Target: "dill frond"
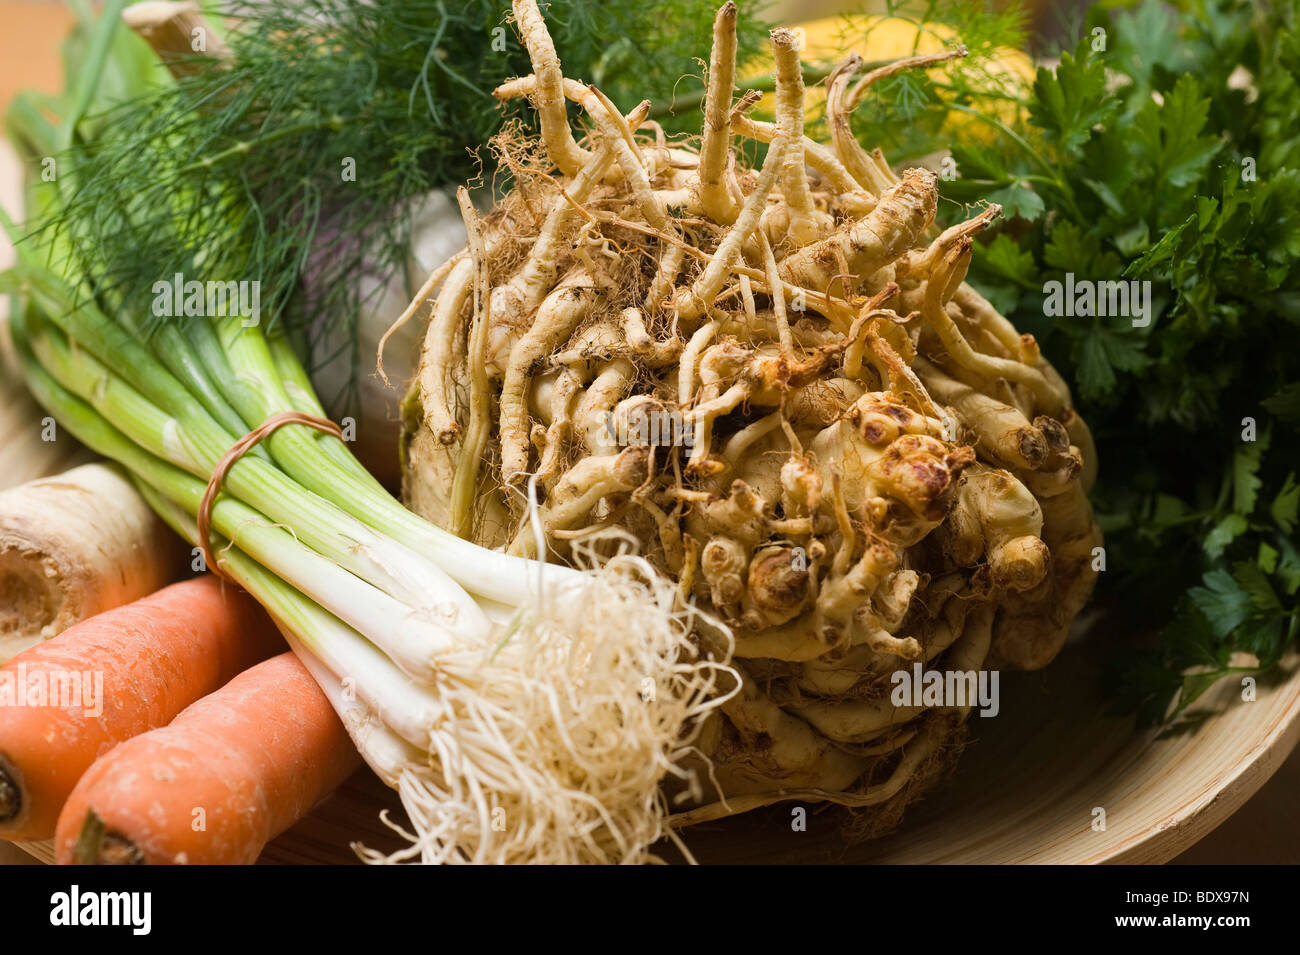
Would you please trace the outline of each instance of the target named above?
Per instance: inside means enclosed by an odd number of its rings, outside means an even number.
[[[428,190],[478,177],[493,157],[479,151],[506,118],[490,91],[506,78],[530,71],[528,57],[507,20],[509,0],[237,0],[226,7],[231,59],[159,85],[156,90],[85,120],[81,143],[68,158],[77,175],[75,192],[42,227],[57,230],[89,266],[86,282],[103,303],[126,311],[147,335],[172,318],[157,318],[151,311],[154,284],[182,272],[186,277],[260,282],[262,315],[288,330],[304,354],[326,337],[355,351],[357,321],[366,291],[405,271],[413,204]],[[713,6],[685,0],[645,5],[553,0],[546,14],[560,55],[577,76],[593,79],[625,110],[646,96],[667,101],[683,76],[699,71],[693,57],[709,34]],[[742,51],[757,51],[768,24],[746,14]],[[670,132],[699,125],[690,115],[663,121]]]

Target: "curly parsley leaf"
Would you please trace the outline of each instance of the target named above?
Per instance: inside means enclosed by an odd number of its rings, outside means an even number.
[[[1039,66],[1033,88],[1033,99],[1030,104],[1030,119],[1043,131],[1049,142],[1058,145],[1067,153],[1078,151],[1090,137],[1095,126],[1111,121],[1118,109],[1118,103],[1107,89],[1104,60],[1090,53],[1088,41],[1083,40],[1074,54],[1063,53],[1060,65],[1054,70]]]
[[[1284,534],[1290,535],[1295,529],[1297,513],[1300,508],[1300,484],[1296,484],[1294,471],[1287,474],[1285,481],[1282,488],[1270,506],[1270,514]]]
[[[1300,424],[1300,382],[1291,382],[1280,389],[1273,395],[1261,402],[1262,406],[1279,420],[1292,424]]]
[[[1300,100],[1300,3],[1257,0],[1116,0],[1090,9],[1072,51],[1036,73],[1027,110],[1009,134],[952,147],[962,179],[942,185],[947,196],[969,207],[981,200],[1002,201],[1018,217],[982,242],[969,277],[1020,329],[1034,332],[1046,356],[1070,379],[1080,411],[1096,436],[1101,470],[1093,501],[1111,553],[1119,555],[1099,583],[1098,596],[1139,639],[1159,635],[1154,645],[1130,658],[1116,682],[1118,702],[1149,722],[1170,717],[1235,667],[1233,653],[1253,654],[1262,668],[1273,664],[1300,629],[1294,597],[1300,590],[1300,553],[1291,538],[1300,524],[1300,489],[1294,439],[1300,424],[1300,351],[1288,346],[1300,332]],[[1040,283],[1067,280],[1141,283],[1146,322],[1129,315],[1062,315],[1044,312],[1052,296],[1035,294]],[[1021,184],[1043,203],[1041,209],[1016,188]],[[1100,26],[1109,48],[1093,43]]]
[[[1158,177],[1175,187],[1184,187],[1200,181],[1210,161],[1222,145],[1218,137],[1201,135],[1207,123],[1210,99],[1200,96],[1198,81],[1190,74],[1180,76],[1173,90],[1158,105],[1154,99],[1147,102],[1136,118],[1133,137],[1134,161],[1151,163]]]
[[[1245,443],[1234,453],[1232,474],[1233,486],[1233,511],[1240,515],[1249,515],[1254,509],[1262,481],[1258,475],[1261,466],[1262,456],[1268,445],[1268,433],[1266,432],[1255,441]]]

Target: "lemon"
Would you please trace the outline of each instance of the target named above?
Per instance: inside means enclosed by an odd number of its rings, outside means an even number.
[[[899,17],[855,15],[823,18],[791,27],[800,36],[801,55],[805,63],[835,64],[854,51],[867,62],[876,64],[915,55],[939,52],[956,47],[961,38],[947,25],[931,23],[924,26]],[[968,82],[977,93],[981,90],[1023,98],[1032,83],[1035,71],[1031,58],[1020,50],[1002,48],[995,57],[983,62],[983,75],[972,76]],[[987,100],[976,100],[976,107],[1010,125],[1019,117],[1019,103],[991,95]],[[824,85],[814,85],[806,90],[806,105],[810,113],[821,106],[825,97]],[[775,109],[774,95],[767,93],[755,109],[770,117]],[[950,120],[954,131],[976,123],[972,118],[955,112]],[[757,69],[748,69],[742,79],[756,79],[771,67],[760,58]],[[983,138],[986,128],[969,130]]]

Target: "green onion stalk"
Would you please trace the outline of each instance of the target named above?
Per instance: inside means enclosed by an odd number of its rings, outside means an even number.
[[[562,568],[493,552],[456,537],[407,511],[369,475],[338,437],[290,423],[232,464],[209,512],[215,570],[241,585],[264,606],[329,697],[370,767],[400,795],[410,826],[390,822],[411,844],[392,856],[357,847],[366,861],[483,862],[640,861],[666,832],[668,777],[681,797],[698,796],[699,784],[682,766],[705,715],[719,704],[730,674],[720,655],[701,652],[696,615],[643,559],[627,551],[597,569]],[[285,343],[242,317],[194,317],[151,339],[108,315],[67,277],[42,264],[53,260],[75,269],[72,250],[29,236],[4,219],[21,255],[9,278],[24,300],[10,324],[23,373],[35,398],[78,440],[128,469],[146,500],[177,533],[199,547],[196,516],[216,464],[242,435],[281,411],[322,412],[304,371]]]
[[[682,604],[675,588],[627,545],[597,568],[593,547],[577,548],[578,568],[564,568],[486,550],[427,522],[402,507],[336,437],[296,423],[274,431],[230,465],[209,512],[210,540],[200,542],[197,517],[214,470],[238,440],[273,416],[291,410],[323,418],[322,406],[288,340],[248,315],[198,315],[161,323],[122,307],[123,298],[95,286],[75,229],[26,231],[0,212],[0,220],[18,251],[18,262],[2,279],[16,297],[9,322],[21,370],[33,395],[76,439],[127,469],[145,499],[166,522],[262,604],[333,704],[367,763],[400,796],[407,823],[384,819],[410,843],[392,855],[356,846],[366,862],[628,862],[648,859],[654,842],[668,835],[669,791],[681,799],[699,798],[701,783],[687,767],[704,720],[736,685],[726,628]],[[87,106],[78,96],[60,132],[33,112],[19,133],[38,154],[53,155]],[[67,207],[76,190],[76,169],[63,169],[56,182],[33,185],[29,206],[34,222]],[[90,38],[92,53],[112,41],[111,25]]]

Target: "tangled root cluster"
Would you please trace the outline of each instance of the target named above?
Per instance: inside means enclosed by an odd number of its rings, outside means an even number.
[[[392,855],[360,848],[363,861],[391,863],[418,860],[426,864],[586,864],[659,862],[648,849],[673,831],[666,826],[669,791],[699,799],[704,776],[690,764],[705,717],[725,700],[724,682],[734,686],[735,670],[697,652],[691,633],[703,621],[695,608],[681,604],[671,580],[629,550],[627,534],[616,531],[574,546],[573,562],[582,569],[596,568],[589,549],[596,542],[615,552],[598,560],[601,573],[583,574],[563,588],[540,587],[526,614],[495,647],[467,646],[439,655],[433,687],[439,704],[428,731],[428,759],[402,759],[385,779],[399,794],[412,831],[385,816],[387,824],[411,843]],[[354,738],[365,739],[374,723],[349,721]],[[615,627],[625,639],[609,639]]]
[[[462,193],[469,247],[433,276],[418,300],[432,303],[419,372],[404,407],[405,496],[417,513],[484,545],[532,555],[528,488],[536,488],[548,560],[568,561],[576,541],[617,528],[634,534],[649,561],[710,615],[730,624],[742,683],[698,739],[714,790],[677,817],[685,824],[792,798],[857,807],[856,829],[877,832],[945,768],[963,737],[967,705],[895,706],[890,676],[920,663],[927,669],[1039,668],[1053,659],[1095,582],[1091,553],[1101,540],[1086,495],[1096,468],[1093,444],[1064,383],[1035,346],[964,281],[975,235],[999,214],[995,205],[935,236],[936,176],[917,167],[896,175],[878,150],[866,152],[849,131],[848,116],[873,82],[890,73],[943,61],[964,51],[908,59],[861,76],[861,60],[851,56],[828,79],[829,146],[804,136],[802,70],[793,33],[772,31],[777,83],[775,123],[750,119],[756,93],[733,102],[736,8],[729,1],[717,14],[701,140],[670,143],[642,104],[625,116],[597,89],[565,77],[534,0],[514,0],[514,15],[536,72],[501,85],[499,99],[529,97],[540,118],[540,141],[507,130],[495,145],[515,185],[481,221]],[[770,144],[760,169],[749,169],[733,148],[738,137]],[[580,143],[572,134],[565,99],[577,102],[588,124]]]

